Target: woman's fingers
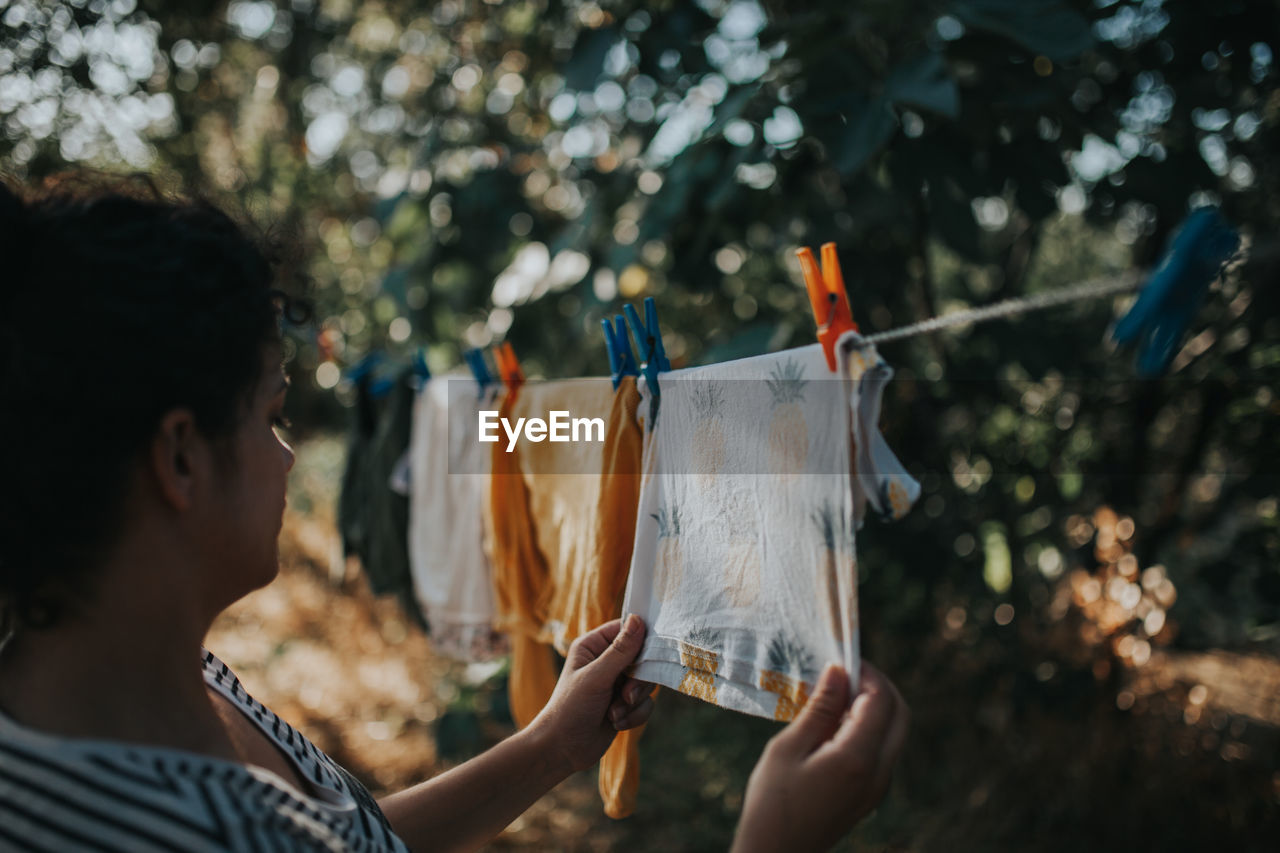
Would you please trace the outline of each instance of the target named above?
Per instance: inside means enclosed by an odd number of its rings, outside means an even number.
[[[621,731],[637,727],[647,722],[653,711],[655,704],[653,696],[645,696],[641,702],[625,711],[619,719],[613,720],[615,729]]]
[[[906,735],[909,719],[905,703],[889,680],[869,664],[864,663],[860,690],[851,708],[832,738],[816,750],[812,757],[827,772],[851,785],[872,792],[876,802],[887,787],[888,778]]]
[[[839,729],[848,707],[850,683],[847,673],[835,664],[829,664],[821,674],[812,694],[799,714],[779,736],[778,741],[785,748],[792,748],[799,757],[811,754],[829,740]]]
[[[653,694],[656,688],[655,684],[628,677],[626,677],[616,694],[628,705],[636,705],[646,696]]]
[[[619,724],[636,710],[647,702],[651,705],[658,689],[651,683],[628,678],[626,683],[617,691],[608,711],[609,721],[617,728],[623,728]]]
[[[622,629],[622,619],[615,619],[607,622],[578,638],[572,645],[566,661],[569,667],[575,670],[583,667],[600,657],[609,647]]]

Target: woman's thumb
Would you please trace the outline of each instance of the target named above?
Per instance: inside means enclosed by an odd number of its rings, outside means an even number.
[[[598,670],[601,679],[607,679],[607,683],[612,684],[635,659],[642,649],[645,632],[645,625],[638,615],[632,614],[625,619],[619,632],[598,658],[589,665],[594,678]]]
[[[836,733],[849,706],[849,677],[845,670],[835,664],[828,664],[820,676],[813,693],[800,713],[779,737],[790,747],[806,756]]]

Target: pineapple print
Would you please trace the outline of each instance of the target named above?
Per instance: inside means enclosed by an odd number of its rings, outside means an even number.
[[[714,703],[716,691],[715,677],[718,670],[719,656],[714,649],[719,646],[721,637],[720,633],[711,629],[699,628],[690,633],[688,639],[680,642],[679,649],[681,663],[685,668],[685,673],[677,689],[682,693]]]
[[[724,564],[724,592],[728,600],[733,606],[744,608],[752,606],[758,599],[761,587],[761,563],[758,544],[754,536],[749,535],[736,539],[729,547]]]
[[[768,437],[770,469],[773,474],[787,476],[803,472],[808,455],[808,442],[807,425],[800,404],[804,398],[804,386],[808,383],[803,378],[803,368],[796,360],[788,358],[785,362],[774,365],[766,384],[771,394],[773,410]]]
[[[667,602],[677,594],[683,579],[684,571],[683,557],[680,543],[681,521],[678,507],[673,504],[659,508],[659,512],[651,514],[658,527],[659,550],[654,577],[654,588],[660,601]]]
[[[885,506],[887,506],[889,519],[898,520],[905,516],[911,507],[911,502],[906,489],[896,480],[891,480],[885,484],[884,491],[886,495]]]
[[[826,589],[828,606],[825,615],[830,633],[839,645],[844,645],[845,635],[841,604],[840,577],[838,571],[841,559],[850,563],[849,576],[852,580],[852,588],[849,593],[849,614],[856,631],[857,615],[857,569],[851,522],[842,529],[838,522],[838,510],[826,502],[812,515],[822,542],[821,557],[818,567],[817,589]]]
[[[833,510],[829,503],[825,503],[815,512],[813,517],[823,544],[818,570],[819,574],[816,585],[817,589],[825,589],[828,605],[826,616],[829,632],[839,642],[843,643],[843,634],[840,602],[841,598],[839,580],[837,569],[837,553],[836,524]]]
[[[690,465],[699,486],[705,489],[713,482],[715,476],[723,470],[727,456],[726,442],[721,413],[724,395],[722,386],[714,381],[706,381],[693,391],[693,404],[698,417],[698,426],[692,438]]]
[[[848,357],[847,364],[850,378],[855,381],[861,378],[867,371],[870,366],[870,364],[861,349],[851,350]]]
[[[774,716],[775,720],[791,721],[804,705],[809,697],[808,683],[816,669],[816,663],[810,653],[794,639],[786,636],[778,636],[771,641],[768,651],[768,662],[770,669],[763,671],[760,678],[760,688],[778,695]]]

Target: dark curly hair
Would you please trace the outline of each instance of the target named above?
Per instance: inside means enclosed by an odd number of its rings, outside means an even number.
[[[89,593],[93,570],[101,563],[121,525],[130,472],[166,411],[189,407],[202,434],[219,441],[233,433],[260,377],[264,345],[280,341],[280,316],[300,322],[311,310],[305,300],[278,287],[279,244],[241,225],[206,200],[167,198],[146,178],[112,179],[83,174],[52,181],[40,189],[23,191],[0,182],[0,631],[51,625],[67,605]]]

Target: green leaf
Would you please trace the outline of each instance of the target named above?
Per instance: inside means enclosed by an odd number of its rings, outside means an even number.
[[[595,195],[588,199],[581,214],[573,220],[567,223],[550,243],[548,248],[552,256],[565,249],[577,250],[590,255],[592,230],[595,220],[601,214],[599,196]]]
[[[1088,21],[1060,0],[953,0],[948,11],[969,27],[1002,35],[1034,53],[1043,55],[1054,61],[1063,61],[1076,58],[1090,48],[1094,41]]]
[[[401,304],[406,304],[407,290],[409,279],[409,269],[403,265],[390,269],[383,278],[381,284],[382,292],[389,294]]]
[[[949,179],[933,177],[930,181],[929,189],[930,217],[933,228],[937,234],[950,248],[971,260],[982,260],[982,252],[978,228],[973,216],[968,196]]]
[[[640,221],[640,243],[672,233],[689,214],[691,210],[702,210],[694,199],[694,191],[721,171],[722,161],[719,151],[704,142],[688,147],[676,157],[666,169],[661,189],[653,196]]]
[[[833,166],[843,175],[851,175],[859,171],[892,136],[897,126],[897,120],[887,99],[883,96],[869,97],[857,93],[846,100],[847,108],[841,111],[845,126],[832,153]]]
[[[900,174],[905,177],[918,176],[930,184],[932,194],[944,186],[951,187],[957,198],[964,197],[969,199],[980,196],[999,194],[1003,189],[1004,178],[991,175],[988,158],[982,155],[964,135],[962,129],[948,126],[916,140],[911,140],[894,148],[894,159],[907,159],[911,162],[892,166],[894,177]],[[909,183],[903,185],[914,189],[917,184]]]
[[[743,186],[737,179],[736,172],[737,166],[758,155],[758,143],[742,148],[731,148],[719,172],[719,176],[706,194],[705,203],[707,210],[719,213],[740,196]]]
[[[616,244],[609,248],[605,265],[616,273],[620,273],[625,268],[636,261],[638,254],[638,246],[634,242],[630,244]]]
[[[409,196],[406,190],[401,192],[389,198],[381,199],[377,200],[373,206],[373,216],[381,225],[385,226],[395,213],[401,202]]]
[[[997,594],[1007,593],[1012,584],[1012,561],[1007,539],[1003,528],[1000,524],[990,523],[985,525],[982,533],[985,556],[983,578],[988,587]]]
[[[941,55],[933,51],[926,51],[908,59],[894,68],[886,82],[884,95],[895,103],[907,103],[955,119],[959,117],[960,101],[959,89]]]
[[[698,364],[713,364],[758,355],[767,351],[776,329],[772,323],[757,322],[740,331],[727,342],[709,347],[699,355]]]
[[[1067,184],[1070,180],[1065,167],[1050,142],[1025,140],[1017,144],[1000,149],[995,159],[1004,166],[1003,173],[1015,184],[1015,194],[1018,206],[1034,220],[1039,221],[1058,212],[1056,194],[1058,188]]]
[[[713,115],[713,121],[704,133],[703,138],[708,138],[721,133],[728,123],[741,115],[752,98],[760,89],[759,84],[746,85],[733,87],[715,108]]]
[[[639,72],[659,80],[674,80],[673,71],[660,65],[659,60],[667,51],[675,51],[680,57],[677,73],[701,74],[709,68],[703,45],[706,38],[719,22],[692,3],[669,4],[671,10],[664,12],[653,12],[653,21],[641,35],[636,44],[640,51]]]
[[[572,91],[593,90],[603,73],[605,59],[608,53],[619,40],[619,33],[613,27],[582,31],[574,45],[571,56],[564,67],[565,88]]]

